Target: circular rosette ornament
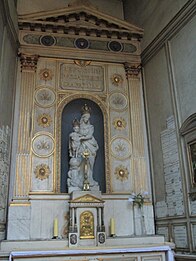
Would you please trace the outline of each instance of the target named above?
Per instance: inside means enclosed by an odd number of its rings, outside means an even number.
[[[44,114],[39,115],[37,119],[38,125],[44,128],[49,127],[51,125],[52,119],[50,115],[48,114],[42,113]]]
[[[129,173],[127,168],[122,165],[121,165],[117,167],[116,166],[114,174],[116,175],[116,179],[121,180],[119,181],[124,181],[128,179],[128,177]]]
[[[113,120],[113,124],[114,128],[120,131],[124,129],[125,129],[125,128],[127,124],[125,120],[126,119],[120,118],[116,118]]]
[[[36,178],[40,179],[41,180],[47,179],[49,176],[51,172],[51,171],[48,165],[44,164],[39,164],[41,165],[37,165],[34,171]]]
[[[41,69],[39,73],[40,79],[45,81],[49,81],[52,80],[53,76],[53,74],[51,70],[46,68],[45,69]]]

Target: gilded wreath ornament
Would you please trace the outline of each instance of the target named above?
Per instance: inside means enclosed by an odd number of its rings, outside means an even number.
[[[128,177],[129,173],[127,168],[122,165],[121,165],[117,167],[116,166],[114,174],[116,175],[116,179],[122,181],[122,182],[128,179]]]
[[[118,86],[122,84],[123,80],[122,76],[119,74],[114,74],[111,78],[111,79],[113,85]]]
[[[44,113],[40,115],[39,115],[37,119],[38,125],[44,128],[45,128],[50,126],[52,122],[52,119],[50,115],[45,113]]]
[[[37,165],[34,171],[35,175],[35,177],[41,180],[47,179],[49,176],[51,172],[51,171],[48,165],[44,164],[39,164],[41,165]]]
[[[116,118],[113,120],[113,124],[114,128],[121,131],[121,130],[125,129],[125,128],[127,124],[125,120],[126,119],[119,117],[121,118]]]
[[[40,79],[46,81],[52,80],[53,76],[53,74],[51,70],[46,68],[42,69],[41,69],[39,73]]]

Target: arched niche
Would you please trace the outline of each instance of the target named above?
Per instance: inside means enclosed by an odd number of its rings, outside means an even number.
[[[60,190],[63,194],[68,192],[67,181],[69,166],[69,159],[70,161],[68,146],[69,148],[69,135],[73,130],[72,122],[75,118],[80,119],[81,115],[81,109],[85,103],[91,108],[91,115],[90,122],[94,127],[94,136],[98,143],[99,147],[95,161],[93,174],[94,180],[98,182],[102,193],[106,192],[105,168],[105,160],[104,137],[104,120],[102,111],[98,105],[94,101],[84,98],[75,99],[66,104],[62,111],[61,120],[61,175]]]

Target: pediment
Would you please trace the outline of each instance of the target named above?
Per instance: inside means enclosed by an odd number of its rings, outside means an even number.
[[[103,35],[106,37],[113,37],[119,39],[130,39],[134,37],[138,39],[142,37],[143,31],[142,29],[136,26],[118,18],[111,16],[101,12],[94,8],[82,4],[78,6],[69,6],[63,9],[59,10],[44,12],[37,13],[19,16],[19,27],[21,30],[40,31],[45,32],[60,33],[64,33],[69,34],[69,32],[75,32],[76,35],[82,33],[87,36],[99,36]]]
[[[74,199],[74,200],[71,201],[71,203],[103,203],[103,200],[100,199],[90,194],[86,194],[82,196]]]

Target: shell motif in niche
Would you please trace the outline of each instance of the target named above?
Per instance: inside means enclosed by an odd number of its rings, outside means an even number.
[[[113,123],[114,128],[120,131],[126,128],[127,123],[124,118],[119,117],[121,118],[116,118],[114,119],[112,125]]]
[[[120,87],[123,81],[123,79],[121,75],[119,74],[114,74],[111,78],[112,84],[118,87],[119,85]]]
[[[47,179],[51,173],[51,171],[48,165],[44,164],[39,164],[41,165],[37,165],[34,171],[35,177],[41,180]]]
[[[53,76],[53,74],[51,70],[46,68],[42,69],[41,69],[39,73],[40,79],[41,80],[48,81],[52,80]]]
[[[122,165],[121,165],[117,167],[116,166],[114,174],[116,175],[116,179],[122,181],[122,182],[128,179],[128,177],[129,173],[127,168]]]
[[[51,125],[52,119],[50,115],[48,114],[42,113],[44,114],[39,115],[37,119],[38,125],[44,128],[49,127]]]

